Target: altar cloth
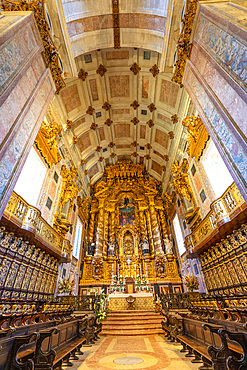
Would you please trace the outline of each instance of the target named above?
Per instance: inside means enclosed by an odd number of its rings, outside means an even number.
[[[135,311],[136,310],[154,310],[153,295],[154,294],[150,293],[141,292],[139,293],[128,294],[124,293],[113,293],[109,294],[109,309],[112,310],[127,310],[128,308],[128,304],[126,300],[127,297],[131,295],[131,296],[136,298],[134,306]]]

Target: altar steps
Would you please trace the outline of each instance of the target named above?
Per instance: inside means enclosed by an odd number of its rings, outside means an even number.
[[[108,315],[106,320],[102,322],[102,330],[101,334],[106,335],[129,336],[140,335],[159,334],[163,333],[161,325],[162,317],[161,315],[152,311],[138,311],[130,310],[128,311],[111,311]]]

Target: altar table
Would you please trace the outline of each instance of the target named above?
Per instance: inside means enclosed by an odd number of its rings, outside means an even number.
[[[136,298],[134,308],[136,310],[154,310],[153,295],[152,293],[148,293],[143,292],[139,293],[133,293],[131,296]],[[120,293],[112,293],[110,294],[109,295],[109,309],[112,310],[127,310],[128,306],[126,299],[130,294]]]

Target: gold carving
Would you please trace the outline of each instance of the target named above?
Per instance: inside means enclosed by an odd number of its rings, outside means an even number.
[[[61,175],[63,182],[58,205],[57,211],[54,217],[55,219],[53,227],[64,236],[65,236],[68,230],[70,225],[68,221],[69,215],[73,205],[73,202],[77,195],[78,191],[78,186],[74,183],[74,179],[77,173],[77,169],[73,167],[71,170],[68,170],[64,164],[61,168]]]
[[[134,99],[133,103],[130,104],[131,108],[132,106],[134,110],[135,108],[135,110],[140,106],[138,102],[135,100]]]
[[[106,125],[110,127],[110,125],[114,122],[112,120],[108,118],[105,122]]]
[[[101,63],[96,71],[96,73],[100,75],[102,77],[103,77],[107,70]]]
[[[130,121],[135,125],[140,122],[138,118],[136,117],[135,117]]]
[[[151,112],[155,111],[157,109],[154,103],[150,103],[152,104],[148,105],[148,107],[150,111]]]
[[[108,147],[112,148],[116,145],[115,144],[114,142],[110,142],[108,145]]]
[[[171,281],[181,281],[178,275],[175,258],[172,254],[170,261],[164,254],[162,237],[167,234],[167,227],[163,202],[159,194],[160,182],[149,176],[143,164],[135,164],[130,160],[121,160],[114,164],[106,166],[103,176],[93,187],[93,196],[91,206],[87,239],[89,243],[89,254],[85,258],[85,267],[81,284],[93,283],[100,275],[103,282],[110,284],[114,275],[128,275],[137,276],[137,274],[146,275],[151,282],[159,281],[165,279]],[[126,222],[121,213],[121,208],[130,206],[134,211],[134,217],[131,222]],[[110,153],[113,158],[116,153]],[[90,268],[90,264],[95,267]]]
[[[54,164],[58,163],[61,159],[61,157],[58,151],[58,147],[56,139],[62,130],[62,127],[58,124],[54,122],[52,123],[48,123],[44,121],[43,120],[41,127],[35,140],[35,144],[42,154],[49,166],[50,168]]]
[[[78,211],[79,217],[80,217],[82,221],[86,221],[87,223],[89,216],[89,197],[85,197],[82,201],[82,199],[79,195],[77,198]]]
[[[137,141],[135,141],[130,144],[133,145],[135,147],[137,147],[139,145]]]
[[[72,140],[72,144],[76,144],[78,141],[77,137],[75,136],[73,136]]]
[[[66,124],[66,128],[69,129],[72,127],[72,121],[71,120],[67,120]]]
[[[151,119],[145,123],[151,128],[154,126],[154,123],[152,119]]]
[[[109,111],[111,107],[111,105],[107,102],[106,102],[102,105],[103,106],[101,107],[107,111]]]
[[[194,18],[195,18],[198,0],[191,0],[186,2],[186,11],[182,21],[183,25],[179,37],[177,44],[177,59],[175,65],[174,64],[175,70],[171,80],[179,84],[181,88],[183,86],[182,81],[185,68],[186,62],[189,57],[191,49],[191,44],[190,39],[192,31]]]
[[[91,130],[96,130],[96,129],[98,126],[99,125],[94,122],[93,121],[90,127]]]
[[[112,8],[113,24],[114,42],[114,47],[115,49],[119,49],[120,47],[120,26],[119,7],[119,0],[112,0]]]
[[[95,109],[91,106],[90,105],[86,111],[87,114],[92,115],[93,115],[93,113]]]
[[[55,84],[56,90],[56,94],[59,94],[60,90],[66,86],[65,82],[62,76],[63,72],[59,66],[59,54],[53,41],[50,33],[50,29],[48,24],[46,20],[44,6],[44,1],[40,0],[30,1],[26,1],[16,2],[8,0],[3,0],[1,3],[3,10],[8,11],[33,11],[33,12],[39,32],[43,43],[44,51],[43,55],[46,66],[50,68],[53,79]]]
[[[137,75],[137,73],[141,70],[141,66],[140,68],[136,62],[130,67],[130,71],[131,71],[135,74],[133,75]]]
[[[184,120],[182,121],[182,125],[187,128],[188,137],[188,141],[189,145],[188,144],[187,152],[191,158],[195,157],[198,160],[201,155],[206,143],[209,139],[209,135],[200,117],[198,116],[199,117],[191,116],[193,117],[186,116]]]
[[[149,70],[152,74],[154,78],[155,77],[159,74],[159,69],[157,65],[156,64],[150,68]]]
[[[176,114],[175,114],[171,116],[171,119],[174,125],[175,124],[178,122],[178,118]]]
[[[95,150],[96,152],[100,152],[102,148],[101,146],[97,146]]]
[[[85,81],[87,76],[88,76],[88,72],[87,72],[82,69],[81,68],[78,74],[78,78],[82,80],[83,81]]]

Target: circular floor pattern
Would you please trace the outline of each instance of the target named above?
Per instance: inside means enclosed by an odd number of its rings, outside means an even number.
[[[135,365],[143,362],[144,360],[142,358],[136,357],[122,357],[118,358],[112,361],[115,363],[121,365]]]
[[[159,359],[157,358],[155,354],[153,356],[143,353],[130,352],[124,353],[114,354],[110,355],[100,358],[99,363],[99,365],[108,368],[112,370],[127,370],[125,369],[140,370],[147,369],[152,366],[156,365]],[[136,358],[138,359],[138,363],[136,362],[127,366],[123,364],[117,363],[118,358],[119,359],[123,359],[124,358]]]

